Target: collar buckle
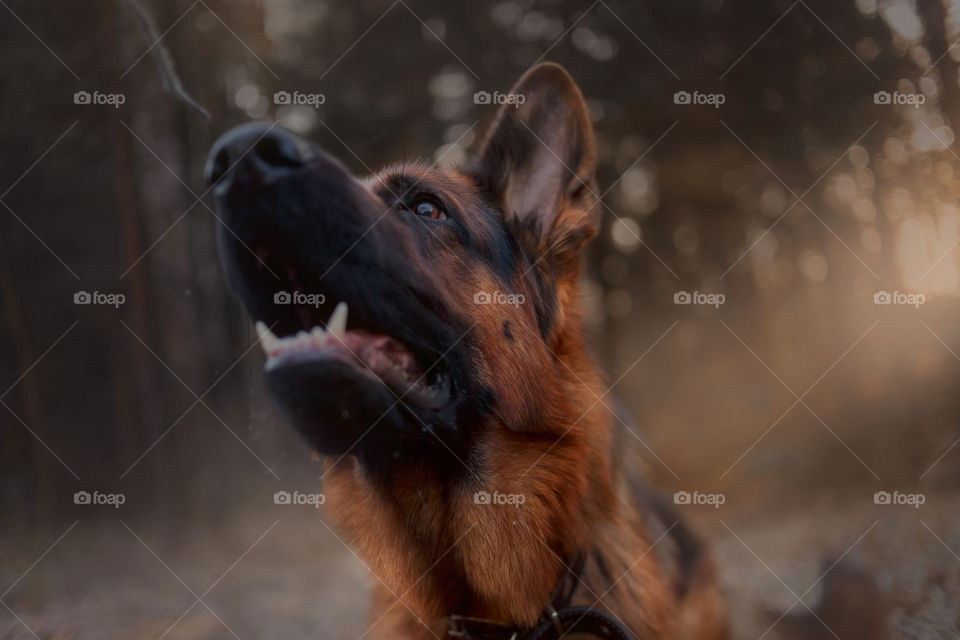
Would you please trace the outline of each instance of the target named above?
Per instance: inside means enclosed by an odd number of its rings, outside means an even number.
[[[558,635],[558,637],[562,637],[565,631],[565,630],[560,620],[560,617],[558,612],[551,603],[547,605],[545,611],[547,615]]]

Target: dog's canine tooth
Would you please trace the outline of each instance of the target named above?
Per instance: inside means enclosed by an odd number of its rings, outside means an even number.
[[[270,329],[261,321],[257,321],[255,324],[255,329],[259,340],[263,340],[266,336],[271,334]]]
[[[277,350],[282,343],[282,340],[273,334],[271,330],[261,321],[257,321],[255,326],[258,338],[264,351],[267,355],[270,355]]]
[[[344,338],[346,331],[348,311],[348,307],[346,302],[339,302],[334,309],[327,324],[327,332],[333,337],[342,342]]]

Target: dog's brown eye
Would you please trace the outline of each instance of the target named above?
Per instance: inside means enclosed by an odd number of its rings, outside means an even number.
[[[447,216],[444,210],[437,204],[429,200],[420,200],[412,204],[410,211],[419,216],[425,217],[436,220],[445,220]]]

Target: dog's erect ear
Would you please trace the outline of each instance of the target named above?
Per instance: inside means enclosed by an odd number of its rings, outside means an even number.
[[[512,96],[501,108],[483,146],[476,172],[477,177],[500,202],[507,219],[534,260],[545,258],[556,268],[562,270],[575,261],[584,242],[596,233],[600,215],[594,184],[596,162],[592,129],[583,96],[571,77],[562,67],[552,63],[542,63],[528,71],[511,91]]]

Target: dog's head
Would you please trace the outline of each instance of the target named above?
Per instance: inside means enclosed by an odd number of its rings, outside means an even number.
[[[520,98],[502,106],[474,163],[454,171],[419,163],[392,166],[368,177],[356,178],[334,159],[298,136],[274,126],[253,123],[230,130],[215,143],[206,166],[221,219],[219,250],[229,283],[256,322],[267,354],[266,375],[269,387],[303,435],[324,454],[352,453],[376,467],[426,452],[433,459],[467,456],[480,431],[494,424],[522,434],[555,435],[570,425],[555,420],[562,379],[570,376],[558,362],[580,335],[577,282],[582,244],[595,233],[599,217],[593,184],[595,161],[592,132],[583,98],[568,73],[554,64],[541,64],[526,74],[511,92]]]

